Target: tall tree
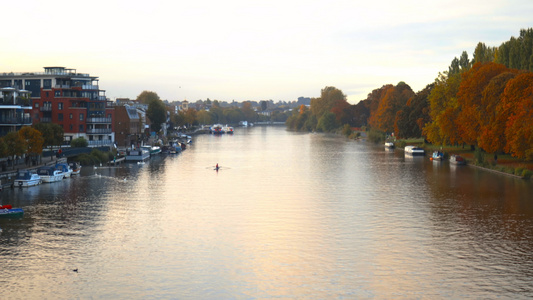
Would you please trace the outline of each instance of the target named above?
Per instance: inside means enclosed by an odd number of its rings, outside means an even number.
[[[64,139],[64,132],[63,127],[57,124],[53,123],[41,123],[43,122],[32,125],[32,127],[41,132],[41,134],[44,139],[43,147],[61,145]]]
[[[152,102],[158,100],[160,100],[159,96],[154,92],[145,90],[138,95],[136,100],[141,103],[144,104],[148,105]]]
[[[167,113],[165,105],[161,100],[153,100],[148,106],[148,108],[146,114],[149,119],[150,119],[151,123],[152,130],[156,132],[156,133],[160,131],[161,129],[161,124],[165,122],[166,122],[167,117]]]
[[[18,132],[19,136],[24,140],[27,147],[25,152],[31,157],[35,158],[42,153],[44,141],[41,132],[31,127],[22,127]]]

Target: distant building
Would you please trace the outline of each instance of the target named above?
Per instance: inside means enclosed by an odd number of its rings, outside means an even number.
[[[111,145],[114,140],[112,122],[114,110],[108,103],[104,90],[100,90],[98,84],[98,77],[78,72],[74,69],[68,69],[64,67],[44,67],[44,72],[8,73],[0,73],[0,88],[6,88],[23,89],[31,93],[31,118],[33,123],[46,122],[55,123],[63,127],[65,135],[65,143],[69,143],[73,139],[80,137],[87,139],[90,146],[98,146]]]
[[[26,90],[22,90],[12,87],[4,87],[0,89],[0,136],[4,136],[11,131],[18,131],[24,126],[28,126],[32,125],[31,115],[30,117],[32,107],[30,97],[30,92]]]
[[[142,123],[141,116],[137,108],[129,105],[122,106],[115,106],[115,116],[114,121],[115,137],[116,145],[120,148],[129,148],[133,145],[138,146],[142,138],[143,131],[144,127]]]
[[[307,97],[298,97],[297,104],[300,105],[310,105],[311,101],[311,98]]]

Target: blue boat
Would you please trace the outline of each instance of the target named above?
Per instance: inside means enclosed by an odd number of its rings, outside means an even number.
[[[11,205],[6,205],[4,206],[0,206],[0,217],[21,217],[23,214],[24,213],[22,208],[11,208]]]

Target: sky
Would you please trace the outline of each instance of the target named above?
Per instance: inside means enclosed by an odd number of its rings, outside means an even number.
[[[89,1],[27,0],[3,2],[0,72],[42,72],[44,66],[61,66],[99,77],[99,84],[108,98],[135,98],[144,90],[156,92],[164,101],[201,100],[239,101],[254,100],[294,101],[299,97],[319,97],[322,88],[333,86],[343,91],[350,103],[354,104],[364,99],[375,88],[404,81],[416,92],[433,82],[440,72],[447,70],[453,58],[467,50],[470,59],[477,44],[482,42],[489,46],[497,46],[519,34],[520,29],[533,27],[533,0],[480,1],[386,0],[362,1],[297,1],[291,0],[249,1],[234,0],[218,1],[205,0],[185,1],[132,0],[126,1],[100,0]]]

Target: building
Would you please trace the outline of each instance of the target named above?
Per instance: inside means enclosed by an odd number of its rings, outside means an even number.
[[[46,122],[55,123],[63,127],[65,134],[65,143],[69,143],[73,139],[80,137],[87,139],[90,146],[101,146],[112,145],[114,141],[113,121],[114,108],[109,105],[105,95],[105,91],[99,89],[98,77],[83,73],[79,73],[74,69],[68,69],[64,67],[44,67],[44,72],[8,73],[0,73],[0,88],[24,89],[30,93],[32,107],[31,116],[33,123]]]
[[[32,125],[31,115],[30,117],[32,107],[30,97],[30,92],[26,90],[22,90],[12,87],[2,87],[0,90],[0,136],[4,136],[11,131],[18,131],[24,126],[28,126]]]
[[[141,114],[138,109],[132,106],[128,105],[121,106],[115,106],[115,116],[114,121],[115,137],[116,145],[120,148],[130,148],[133,144],[136,148],[142,139],[144,126],[141,118]]]

